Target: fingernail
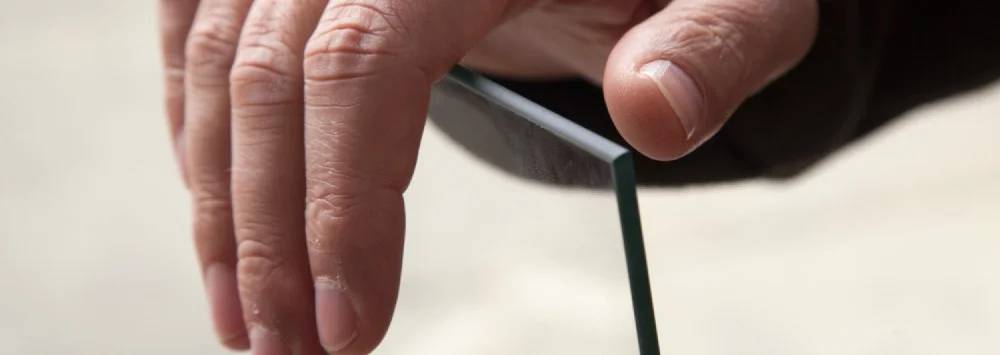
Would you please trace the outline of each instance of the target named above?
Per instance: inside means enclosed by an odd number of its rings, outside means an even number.
[[[290,353],[282,343],[280,338],[277,333],[268,330],[262,327],[256,326],[250,330],[251,353],[254,355],[284,355]]]
[[[230,338],[223,339],[222,343],[227,347],[234,350],[239,350],[241,351],[250,349],[250,345],[248,337],[245,332],[234,336]]]
[[[221,263],[216,263],[206,267],[205,284],[213,319],[217,334],[224,344],[235,349],[245,349],[248,345],[246,341],[246,330],[242,318],[242,312],[239,299],[237,282],[233,268]]]
[[[689,140],[696,131],[698,123],[702,120],[704,103],[702,94],[693,79],[681,68],[670,61],[664,60],[656,60],[643,65],[638,72],[651,79],[656,85],[663,96],[676,114]]]
[[[315,284],[316,300],[317,324],[320,341],[325,350],[332,352],[340,351],[348,346],[357,338],[356,317],[355,310],[348,296],[339,282],[329,279],[318,279]]]

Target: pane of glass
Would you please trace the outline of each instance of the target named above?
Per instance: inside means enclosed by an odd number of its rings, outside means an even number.
[[[401,291],[394,323],[380,351],[391,354],[433,353],[454,354],[656,354],[656,335],[636,204],[634,180],[628,151],[476,75],[459,69],[438,85],[431,103],[431,118],[437,124],[428,126],[415,178],[407,194],[408,232]]]

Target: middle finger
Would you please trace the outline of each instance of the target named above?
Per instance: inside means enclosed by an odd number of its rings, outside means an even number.
[[[244,315],[250,329],[250,341],[254,354],[322,354],[314,320],[312,283],[308,266],[304,232],[303,92],[302,63],[303,49],[327,1],[313,0],[292,1],[274,0],[256,0],[253,5],[242,33],[236,61],[231,76],[233,151],[232,185],[238,260],[237,273]]]

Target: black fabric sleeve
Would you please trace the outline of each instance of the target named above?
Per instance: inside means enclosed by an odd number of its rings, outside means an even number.
[[[645,185],[670,185],[713,182],[756,177],[785,178],[801,173],[838,149],[862,137],[915,106],[984,85],[1000,77],[1000,23],[996,18],[1000,3],[970,0],[946,2],[873,0],[847,0],[843,1],[820,1],[820,26],[816,42],[807,56],[796,68],[745,102],[719,134],[689,156],[673,162],[657,162],[638,155],[636,163],[639,182]],[[543,82],[512,81],[494,78],[513,90],[617,142],[625,144],[612,125],[600,89],[582,80]]]

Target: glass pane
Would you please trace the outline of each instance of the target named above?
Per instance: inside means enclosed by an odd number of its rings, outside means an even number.
[[[434,353],[453,354],[656,354],[656,336],[635,198],[634,178],[628,151],[583,129],[470,72],[459,70],[437,85],[431,105],[431,119],[437,124],[428,126],[415,177],[407,194],[408,228],[402,285],[396,316],[381,351],[390,354]]]

